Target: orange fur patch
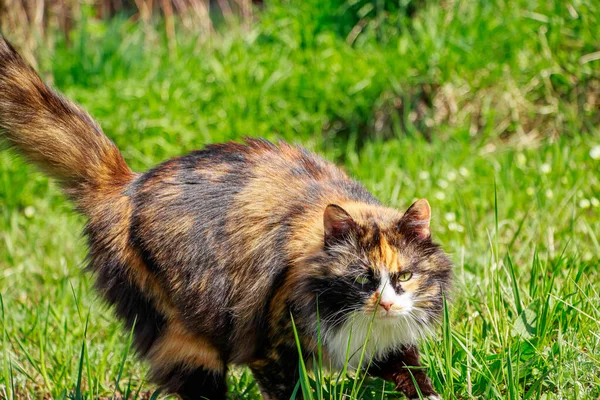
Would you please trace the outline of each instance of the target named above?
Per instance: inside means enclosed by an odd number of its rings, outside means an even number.
[[[163,367],[182,363],[194,367],[200,367],[223,374],[225,366],[216,348],[203,338],[189,333],[177,322],[170,322],[168,328],[154,345],[148,356],[152,364]]]

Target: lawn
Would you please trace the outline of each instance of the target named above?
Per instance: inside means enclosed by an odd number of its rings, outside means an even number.
[[[58,34],[52,48],[39,49],[37,63],[46,79],[90,111],[120,148],[131,167],[140,172],[162,161],[211,143],[256,136],[298,142],[338,163],[386,204],[404,209],[416,198],[426,197],[432,205],[432,233],[455,262],[455,280],[447,314],[433,337],[422,343],[423,357],[433,384],[444,398],[596,399],[600,397],[600,38],[600,5],[593,0],[468,2],[455,0],[414,2],[413,13],[388,1],[305,1],[301,2],[271,1],[247,29],[233,22],[219,27],[211,37],[198,37],[181,27],[170,51],[160,19],[147,25],[123,18],[101,21],[91,18],[85,8],[68,42]],[[86,249],[81,233],[85,219],[75,214],[55,183],[5,150],[0,155],[0,398],[99,398],[120,394],[128,398],[148,398],[156,388],[145,381],[147,368],[130,350],[130,336],[92,289],[92,277],[83,271]],[[382,399],[394,392],[381,381],[349,376],[344,386],[352,398]],[[258,391],[249,371],[234,368],[229,379],[232,399],[259,399]],[[335,378],[315,381],[315,398],[341,398]],[[4,32],[18,46],[20,39]],[[354,378],[362,385],[352,392]]]

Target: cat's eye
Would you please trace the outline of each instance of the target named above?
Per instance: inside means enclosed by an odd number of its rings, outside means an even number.
[[[405,273],[401,273],[398,277],[398,280],[401,282],[405,282],[411,279],[412,277],[412,272],[403,272]]]
[[[371,278],[367,275],[360,275],[355,278],[355,282],[359,284],[363,285],[367,284],[371,282]]]

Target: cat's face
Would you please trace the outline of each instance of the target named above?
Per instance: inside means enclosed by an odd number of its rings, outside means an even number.
[[[329,205],[324,212],[324,254],[320,261],[320,274],[312,279],[311,287],[317,298],[322,323],[326,330],[336,329],[348,324],[351,319],[371,320],[375,325],[404,326],[408,329],[423,330],[441,314],[443,293],[449,287],[451,272],[451,261],[431,240],[429,225],[430,209],[426,200],[418,200],[403,216],[388,209],[345,209],[336,205]],[[417,336],[423,332],[414,332]]]

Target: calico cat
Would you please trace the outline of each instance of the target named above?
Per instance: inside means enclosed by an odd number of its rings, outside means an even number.
[[[417,340],[432,329],[442,310],[443,294],[450,288],[451,261],[430,237],[430,206],[426,200],[418,200],[404,213],[381,205],[370,193],[334,165],[300,147],[251,138],[242,143],[216,144],[168,161],[142,174],[132,172],[116,147],[83,109],[51,90],[0,35],[0,138],[56,179],[87,220],[85,231],[89,246],[89,268],[95,276],[97,289],[134,334],[138,354],[150,363],[153,381],[184,399],[225,399],[228,365],[249,365],[265,399],[289,399],[298,381],[299,355],[292,328],[297,329],[304,359],[312,359],[321,340],[326,364],[338,369],[348,360],[349,365],[390,381],[408,397],[438,398],[425,372],[420,367]],[[358,364],[365,345],[363,364]]]

